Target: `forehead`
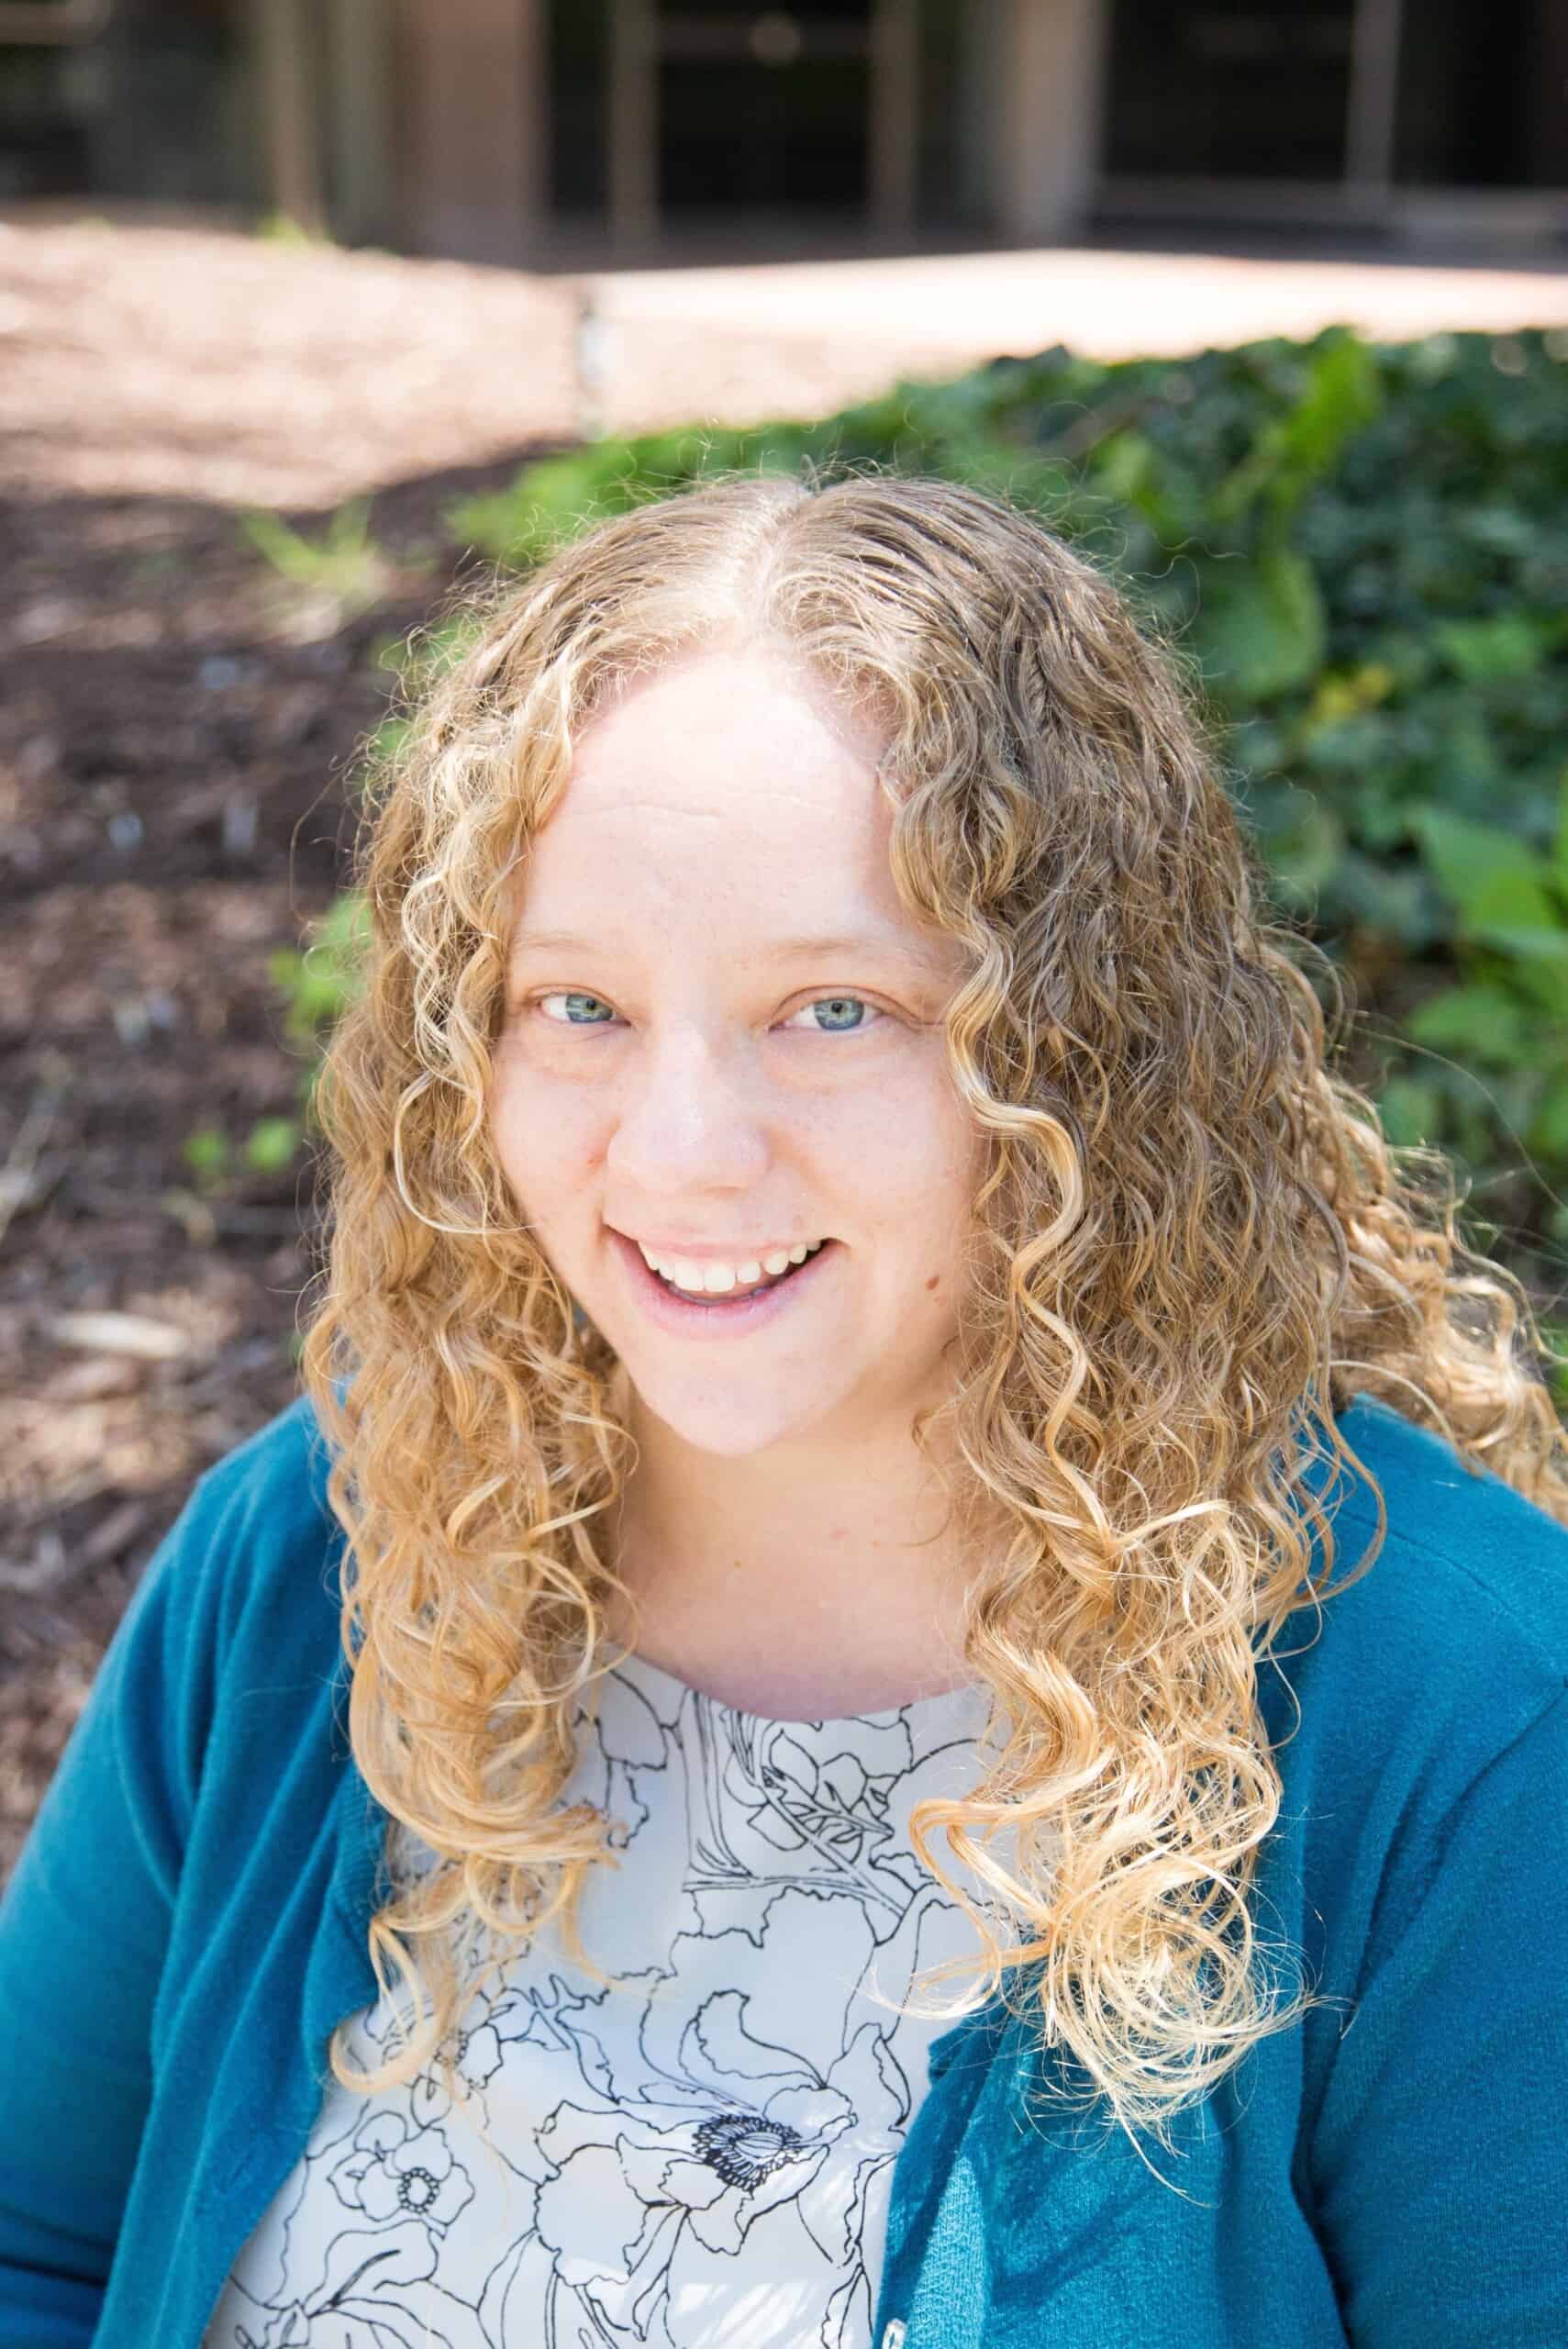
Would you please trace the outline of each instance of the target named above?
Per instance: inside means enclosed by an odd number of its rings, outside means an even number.
[[[928,939],[899,932],[867,919],[839,929],[792,929],[753,936],[750,943],[746,964],[751,968],[841,960],[886,963],[914,976],[944,974],[957,959],[958,941],[940,935]],[[604,952],[613,941],[606,920],[582,927],[537,927],[524,916],[512,941],[512,961],[547,954]]]
[[[877,775],[886,731],[867,710],[849,706],[806,671],[765,654],[694,656],[639,683],[582,729],[562,797],[528,845],[516,889],[515,953],[637,945],[650,952],[697,936],[712,952],[743,952],[748,963],[876,951],[906,969],[946,974],[959,966],[959,942],[910,917],[899,897],[889,856],[893,810]]]
[[[761,825],[774,809],[786,817],[794,807],[830,806],[838,822],[885,823],[887,807],[876,780],[887,732],[867,706],[852,704],[803,664],[772,650],[751,648],[691,652],[624,686],[578,733],[562,816],[573,803],[580,821],[656,804],[673,818]]]
[[[797,881],[804,864],[878,890],[893,887],[886,863],[892,814],[877,778],[881,735],[798,671],[761,656],[712,654],[684,661],[630,686],[583,727],[574,742],[565,789],[528,844],[529,890],[544,894],[588,874],[607,884],[653,874],[680,860],[720,859],[731,874],[769,862]]]

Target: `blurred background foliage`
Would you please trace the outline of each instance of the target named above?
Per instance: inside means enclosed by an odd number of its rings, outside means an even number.
[[[1032,510],[1108,572],[1181,659],[1221,751],[1226,777],[1267,862],[1279,909],[1311,932],[1343,974],[1389,1140],[1443,1149],[1461,1175],[1464,1235],[1521,1275],[1553,1344],[1568,1340],[1557,1306],[1568,1226],[1568,333],[1451,334],[1373,345],[1338,327],[1303,343],[1275,338],[1188,357],[1100,364],[1062,349],[997,360],[949,382],[911,383],[825,419],[601,440],[526,467],[504,492],[460,502],[446,518],[457,541],[507,571],[524,572],[592,521],[721,469],[786,471],[848,465],[943,475],[1002,493]],[[353,989],[362,909],[341,899],[306,952],[275,958],[289,1031],[304,1050],[300,1119],[232,1149],[218,1136],[192,1137],[196,1179],[222,1183],[247,1152],[274,1164],[311,1134],[317,1048]],[[399,677],[398,703],[370,747],[367,774],[397,753],[411,701],[473,627],[451,614],[377,654]],[[338,535],[339,555],[356,569],[374,560],[357,516]]]

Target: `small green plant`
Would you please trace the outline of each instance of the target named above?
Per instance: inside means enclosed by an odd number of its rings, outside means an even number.
[[[228,1180],[232,1159],[232,1146],[228,1137],[220,1129],[210,1125],[202,1127],[186,1137],[182,1146],[182,1155],[199,1191],[206,1193],[220,1189]]]
[[[266,1174],[281,1173],[291,1164],[303,1139],[304,1130],[301,1120],[292,1118],[274,1116],[258,1121],[252,1128],[244,1146],[244,1154],[247,1164],[257,1172]]]
[[[348,503],[332,515],[320,540],[309,539],[271,510],[251,508],[240,514],[242,535],[284,582],[305,596],[314,615],[330,629],[384,600],[395,580],[395,567],[371,538],[369,525],[370,499],[362,498]]]
[[[361,895],[347,892],[334,901],[315,926],[315,937],[302,949],[287,947],[275,950],[269,960],[269,973],[284,997],[285,1034],[296,1043],[313,1047],[322,1031],[332,1024],[359,991],[361,957],[369,938],[369,909]]]
[[[269,1179],[288,1172],[306,1141],[318,1130],[316,1104],[324,1035],[360,990],[361,955],[369,935],[368,908],[361,896],[350,893],[336,898],[315,926],[315,935],[303,948],[281,947],[271,955],[268,970],[282,996],[284,1035],[305,1054],[297,1086],[299,1107],[294,1115],[274,1114],[256,1120],[240,1141],[217,1126],[206,1124],[186,1137],[181,1152],[199,1195],[225,1194],[242,1186],[247,1174]]]
[[[395,763],[411,731],[413,720],[407,714],[444,668],[454,662],[480,633],[483,623],[473,611],[463,611],[401,637],[386,636],[376,640],[370,656],[373,667],[394,674],[398,681],[398,707],[393,707],[375,729],[364,751],[358,779],[361,788]]]
[[[298,1116],[273,1115],[256,1120],[244,1139],[238,1141],[217,1126],[206,1126],[187,1137],[181,1152],[199,1197],[227,1196],[243,1188],[247,1176],[275,1177],[291,1168],[308,1130],[308,1117],[304,1108]]]

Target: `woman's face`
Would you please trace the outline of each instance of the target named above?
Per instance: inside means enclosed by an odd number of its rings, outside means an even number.
[[[556,1274],[613,1349],[643,1406],[697,1448],[733,1458],[792,1441],[832,1450],[947,1392],[945,1351],[958,1326],[962,1244],[984,1160],[947,1069],[940,1018],[964,964],[957,941],[915,924],[898,901],[887,855],[892,815],[874,780],[882,736],[782,655],[750,649],[691,654],[639,684],[582,732],[567,790],[522,865],[490,1108],[494,1144],[517,1200]],[[755,1268],[771,1251],[821,1240],[831,1242],[758,1303],[684,1304],[647,1268],[635,1242],[662,1257]]]

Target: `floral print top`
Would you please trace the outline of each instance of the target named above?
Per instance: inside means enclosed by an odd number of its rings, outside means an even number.
[[[979,1947],[973,1923],[921,1864],[907,1833],[910,1809],[926,1796],[962,1794],[976,1782],[988,1709],[978,1685],[822,1723],[769,1720],[702,1695],[633,1653],[598,1682],[596,1719],[579,1702],[576,1764],[563,1802],[592,1802],[610,1818],[617,1865],[592,1872],[580,1906],[583,1947],[617,1982],[603,1986],[545,1929],[470,2001],[457,2043],[462,2096],[450,2099],[437,2071],[369,2099],[331,2083],[302,2154],[239,2256],[205,2334],[205,2349],[868,2349],[894,2163],[927,2083],[926,2049],[951,2019],[898,2012],[917,1972]],[[355,2019],[350,2047],[359,2064],[379,2060],[392,2010],[384,1999]],[[952,2008],[981,1977],[966,1973],[928,1991],[925,2002]],[[930,1848],[957,1873],[940,1831]]]

